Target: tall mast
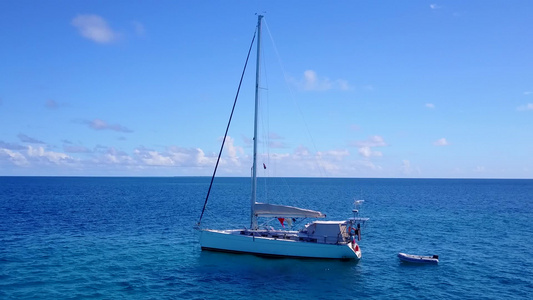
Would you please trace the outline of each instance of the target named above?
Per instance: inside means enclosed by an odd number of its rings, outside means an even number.
[[[253,151],[252,181],[252,186],[251,209],[251,229],[257,229],[258,226],[257,221],[257,217],[255,216],[254,207],[256,202],[257,186],[257,129],[258,117],[259,95],[260,69],[261,40],[261,25],[263,16],[258,14],[258,21],[257,30],[258,34],[257,45],[256,75],[255,94],[255,103],[254,126]]]

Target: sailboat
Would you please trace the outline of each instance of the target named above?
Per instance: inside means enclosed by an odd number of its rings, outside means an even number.
[[[197,225],[200,232],[200,245],[202,250],[236,253],[247,253],[261,256],[278,257],[325,259],[352,260],[361,260],[361,249],[357,242],[361,239],[361,228],[369,218],[360,218],[358,207],[362,204],[362,200],[355,201],[355,208],[353,212],[353,217],[346,220],[336,221],[315,220],[298,230],[275,229],[270,226],[259,226],[258,218],[274,218],[280,220],[322,219],[326,217],[322,212],[290,206],[256,202],[257,184],[257,127],[259,90],[262,15],[258,15],[257,32],[257,50],[255,96],[255,110],[253,148],[252,181],[250,224],[250,228],[232,229],[209,229],[201,228],[200,224],[207,202],[216,171],[216,166],[203,210]],[[222,147],[218,158],[222,152]]]

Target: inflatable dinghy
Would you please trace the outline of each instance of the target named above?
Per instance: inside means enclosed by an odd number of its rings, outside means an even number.
[[[398,254],[399,259],[403,262],[413,263],[428,264],[438,264],[439,262],[438,255],[428,256],[414,255],[402,253]]]

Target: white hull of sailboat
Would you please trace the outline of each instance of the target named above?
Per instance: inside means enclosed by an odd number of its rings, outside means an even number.
[[[328,259],[353,260],[359,260],[361,257],[361,252],[358,246],[355,252],[351,243],[345,244],[328,244],[298,241],[268,237],[262,237],[239,234],[232,230],[201,230],[200,243],[202,250],[206,250],[237,253],[248,253],[263,256],[305,258]]]

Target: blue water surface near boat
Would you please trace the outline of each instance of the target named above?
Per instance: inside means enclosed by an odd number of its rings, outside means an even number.
[[[385,179],[358,179],[278,178],[259,181],[259,201],[286,204],[322,211],[332,220],[350,218],[355,198],[365,198],[362,215],[371,219],[364,231],[361,246],[364,258],[358,263],[316,260],[272,259],[243,255],[201,252],[198,242],[198,232],[192,228],[198,220],[210,179],[202,177],[152,178],[12,177],[0,177],[0,299],[63,299],[82,298],[105,299],[346,299],[354,298],[393,299],[526,299],[533,295],[533,180]],[[233,228],[248,226],[250,180],[246,178],[217,178],[203,225],[214,228]],[[439,254],[440,265],[403,265],[396,256],[398,252],[426,255]]]

